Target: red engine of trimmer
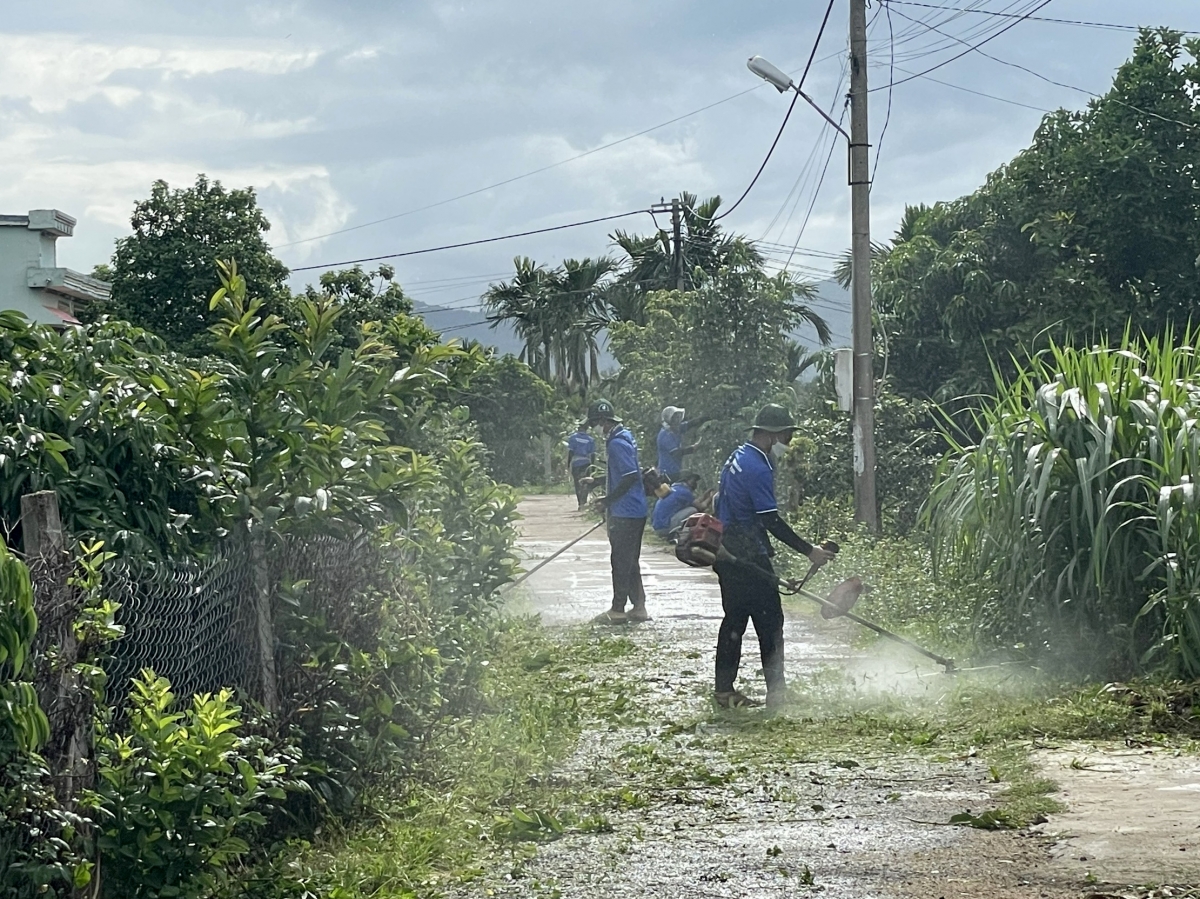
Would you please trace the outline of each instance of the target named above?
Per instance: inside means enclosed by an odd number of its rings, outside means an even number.
[[[675,554],[679,560],[690,566],[697,567],[707,567],[714,564],[721,546],[723,534],[723,526],[720,520],[706,513],[697,513],[685,520],[676,543]]]

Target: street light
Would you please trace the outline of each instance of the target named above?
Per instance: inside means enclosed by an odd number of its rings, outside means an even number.
[[[757,55],[750,58],[747,63],[749,70],[775,87],[781,94],[794,87],[794,83],[791,78],[784,72],[762,57]]]
[[[851,136],[846,133],[839,123],[833,119],[783,71],[762,57],[757,55],[750,58],[747,63],[749,70],[773,86],[781,93],[793,90],[824,118],[831,125],[849,141]]]
[[[873,354],[870,271],[870,173],[868,165],[867,70],[865,0],[851,0],[851,136],[783,71],[760,56],[752,56],[746,64],[751,71],[782,93],[793,89],[849,142],[849,164],[852,201],[852,358],[853,386],[851,404],[854,454],[853,469],[856,520],[866,523],[871,531],[878,532],[878,508],[876,488],[876,458],[874,438],[875,389],[872,360]]]

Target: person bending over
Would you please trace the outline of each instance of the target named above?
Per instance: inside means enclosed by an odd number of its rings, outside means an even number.
[[[670,540],[685,520],[690,516],[698,512],[707,510],[711,499],[711,492],[699,496],[700,475],[686,470],[680,474],[679,478],[672,486],[669,493],[655,504],[651,520],[652,528],[657,536]]]

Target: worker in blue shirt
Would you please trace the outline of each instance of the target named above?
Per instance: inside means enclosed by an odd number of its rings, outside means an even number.
[[[671,539],[671,534],[691,515],[704,510],[708,495],[697,497],[700,481],[699,474],[685,470],[673,485],[667,495],[656,502],[651,518],[651,524],[655,534],[664,539]]]
[[[646,600],[640,572],[640,552],[648,511],[636,444],[630,431],[623,427],[610,402],[601,398],[591,404],[588,411],[588,426],[599,428],[606,441],[607,465],[607,494],[597,501],[606,518],[610,547],[613,593],[611,608],[604,616],[611,622],[647,620]],[[626,604],[632,606],[627,613]]]
[[[568,453],[568,466],[572,479],[578,504],[578,510],[583,510],[592,484],[585,482],[595,457],[596,445],[595,439],[588,433],[586,421],[580,421],[576,430],[566,441]]]
[[[739,562],[718,562],[714,567],[719,579],[724,616],[718,635],[715,672],[715,700],[725,708],[760,704],[733,688],[740,663],[742,639],[749,621],[753,620],[760,648],[769,706],[786,702],[783,635],[784,621],[781,599],[770,559],[774,552],[768,534],[804,555],[818,568],[835,558],[835,552],[806,542],[779,516],[774,487],[775,465],[785,454],[796,427],[789,412],[778,404],[768,404],[760,410],[753,424],[750,440],[734,451],[725,464],[720,477],[717,513],[724,528],[723,544]]]
[[[673,482],[678,479],[682,471],[683,457],[695,451],[697,443],[685,445],[683,441],[684,436],[688,431],[698,427],[709,419],[699,418],[693,421],[685,421],[685,408],[668,406],[662,410],[661,427],[657,437],[658,460],[657,467],[659,472]]]

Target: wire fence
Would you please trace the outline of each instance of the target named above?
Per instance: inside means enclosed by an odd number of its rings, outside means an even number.
[[[255,575],[246,544],[232,540],[208,560],[179,559],[147,561],[115,560],[104,569],[104,595],[120,605],[115,621],[124,628],[124,636],[115,643],[104,666],[107,677],[105,701],[117,711],[126,704],[134,680],[146,668],[169,680],[179,700],[229,687],[261,701],[254,617]],[[277,660],[283,664],[282,693],[293,693],[287,673],[304,660],[291,658],[298,634],[283,626],[282,618],[303,620],[308,628],[364,646],[377,630],[378,605],[368,598],[373,587],[380,587],[380,555],[366,538],[315,537],[282,539],[268,554],[269,583],[276,615]],[[278,615],[282,604],[289,606],[289,616]]]
[[[133,680],[146,668],[169,680],[177,697],[214,692],[225,686],[253,690],[250,603],[253,581],[247,553],[230,548],[206,561],[179,559],[151,562],[116,559],[107,566],[103,577],[106,596],[119,604],[115,622],[124,628],[124,636],[113,645],[111,655],[104,665],[107,677],[105,702],[111,707],[120,708],[128,698]]]

